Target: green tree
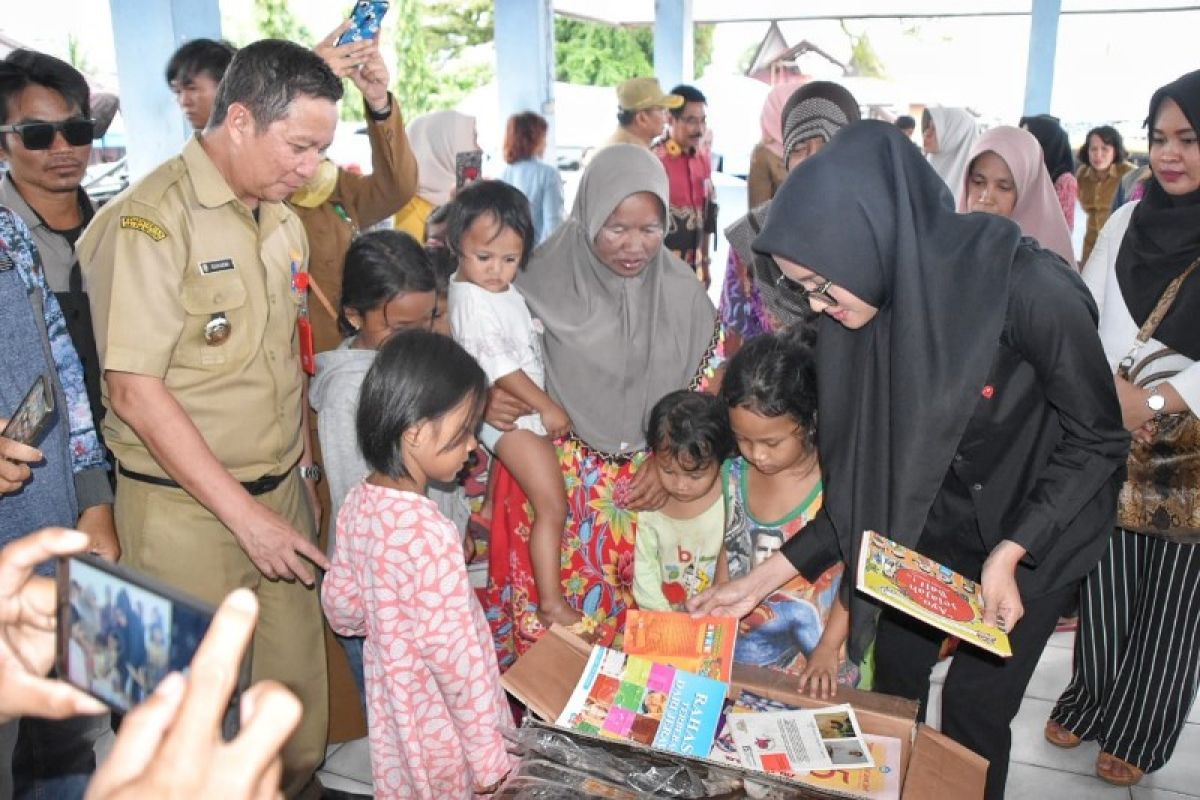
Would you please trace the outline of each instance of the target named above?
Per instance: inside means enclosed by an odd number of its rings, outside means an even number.
[[[609,86],[633,77],[653,75],[654,36],[652,27],[625,28],[561,17],[555,17],[555,51],[556,79],[577,84]],[[700,76],[712,59],[714,25],[697,25],[694,29],[694,72]]]
[[[407,118],[410,119],[431,109],[431,98],[436,88],[436,82],[426,49],[426,37],[422,24],[422,9],[419,0],[398,0],[394,7],[394,17],[395,23],[392,38],[397,60],[397,73],[395,77],[394,92]]]
[[[67,61],[80,72],[86,75],[92,72],[92,66],[77,37],[73,34],[68,34],[67,45]]]
[[[855,76],[882,78],[886,77],[886,71],[871,43],[868,34],[864,31],[861,35],[857,35],[850,31],[843,19],[840,23],[843,33],[850,39],[851,49],[851,56],[847,69],[847,74]]]
[[[310,47],[315,44],[316,40],[308,29],[298,21],[288,7],[287,0],[254,0],[255,21],[259,34],[265,38],[274,38],[290,40]]]

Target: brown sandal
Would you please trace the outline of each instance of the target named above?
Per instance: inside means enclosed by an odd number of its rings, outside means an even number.
[[[1054,720],[1048,720],[1045,725],[1044,734],[1046,740],[1057,747],[1067,749],[1073,748],[1080,745],[1082,741],[1081,737],[1076,735]]]
[[[1144,771],[1131,764],[1108,753],[1101,752],[1096,763],[1096,773],[1098,777],[1110,784],[1121,787],[1129,787],[1138,783],[1144,775]]]

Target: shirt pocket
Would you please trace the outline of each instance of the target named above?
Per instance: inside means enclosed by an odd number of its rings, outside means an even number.
[[[246,288],[240,276],[235,273],[220,275],[210,275],[186,282],[181,286],[181,304],[185,312],[183,329],[176,348],[176,360],[181,366],[204,369],[219,369],[244,358],[248,352],[251,335],[248,317]],[[228,327],[227,336],[221,341],[218,327],[222,318]]]

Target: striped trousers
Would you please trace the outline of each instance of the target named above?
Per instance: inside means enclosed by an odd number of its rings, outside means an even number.
[[[1083,739],[1099,741],[1101,749],[1148,772],[1161,768],[1170,758],[1194,700],[1200,680],[1200,545],[1186,545],[1116,529],[1107,552],[1083,584],[1072,680],[1051,713],[1051,718]]]

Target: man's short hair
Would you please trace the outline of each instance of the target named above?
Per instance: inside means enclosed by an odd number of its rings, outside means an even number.
[[[675,119],[681,119],[687,104],[697,102],[707,105],[707,100],[704,94],[699,90],[692,86],[684,84],[680,84],[671,89],[669,94],[679,96],[683,98],[683,103],[677,107],[668,109]]]
[[[263,39],[248,45],[237,52],[219,85],[208,125],[213,128],[223,124],[230,105],[235,102],[245,105],[250,111],[256,126],[261,130],[286,116],[293,101],[298,96],[326,99],[336,103],[343,95],[342,83],[323,59],[313,51],[293,42],[276,39]]]
[[[895,119],[895,126],[906,131],[913,131],[916,126],[916,121],[914,117],[907,115],[901,115]]]
[[[617,116],[618,125],[624,128],[630,127],[634,122],[639,112],[622,109],[618,109]]]
[[[207,74],[214,82],[219,83],[236,52],[236,48],[228,42],[202,38],[198,38],[185,43],[174,52],[167,65],[165,75],[168,85],[177,81],[181,83],[188,83],[201,73]]]
[[[60,94],[69,105],[78,107],[83,116],[90,116],[90,91],[86,80],[82,74],[68,63],[52,56],[28,49],[18,49],[11,52],[0,64],[0,123],[7,123],[11,112],[11,102],[30,85],[42,86]]]

